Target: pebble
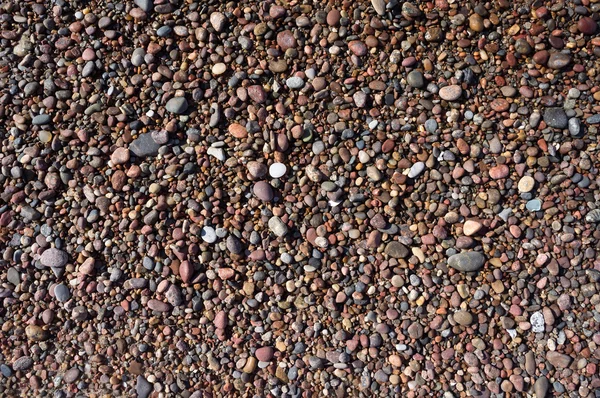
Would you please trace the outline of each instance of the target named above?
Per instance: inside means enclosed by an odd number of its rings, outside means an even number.
[[[533,333],[543,333],[545,330],[545,321],[542,312],[538,311],[532,314],[530,318],[531,329]]]
[[[524,176],[519,180],[518,184],[518,188],[519,192],[523,193],[527,193],[532,191],[535,185],[535,180],[530,176]]]
[[[374,10],[378,15],[383,15],[385,14],[386,4],[385,0],[371,0],[371,3]]]
[[[286,82],[287,87],[291,89],[299,89],[303,87],[304,87],[304,81],[301,77],[294,76],[287,79]]]
[[[210,226],[204,226],[201,231],[201,236],[202,240],[210,244],[216,242],[217,238],[216,232],[214,228]]]
[[[69,289],[66,285],[62,284],[59,284],[55,286],[54,290],[54,294],[56,298],[59,302],[64,302],[68,301],[71,297],[71,293]]]
[[[407,76],[407,82],[411,87],[416,88],[421,88],[425,86],[425,82],[424,77],[421,71],[417,70],[412,70],[414,71],[409,72]]]
[[[141,135],[132,142],[129,146],[129,150],[136,156],[140,158],[143,158],[151,156],[157,156],[160,145],[155,141],[150,133],[146,133]]]
[[[467,326],[471,325],[473,321],[473,317],[469,312],[460,310],[455,313],[454,312],[453,318],[458,324],[463,326]]]
[[[254,186],[253,191],[257,198],[263,201],[268,202],[272,201],[274,196],[274,194],[272,188],[270,184],[264,181],[260,181],[254,184]]]
[[[423,162],[418,162],[414,164],[413,164],[410,169],[408,175],[409,178],[415,178],[417,177],[424,171],[425,165]]]
[[[153,390],[153,388],[152,384],[147,381],[142,375],[138,375],[136,385],[136,390],[137,398],[148,398]]]
[[[474,272],[479,270],[483,267],[485,263],[485,259],[484,255],[478,252],[465,252],[461,253],[455,254],[448,258],[448,266],[462,272]]]
[[[460,86],[456,85],[450,85],[448,86],[442,87],[439,91],[439,95],[441,99],[448,101],[455,101],[459,99],[461,97],[462,93],[462,89]]]
[[[45,266],[48,267],[60,268],[65,266],[68,262],[68,254],[61,250],[54,248],[49,248],[43,252],[40,258],[40,263]]]
[[[166,105],[166,110],[169,112],[177,114],[181,114],[185,112],[188,108],[188,104],[187,100],[183,97],[174,97],[169,100]]]
[[[269,228],[277,237],[282,237],[288,234],[288,228],[286,224],[278,217],[276,216],[272,216],[269,220],[268,224]]]
[[[286,166],[282,163],[276,162],[270,165],[269,168],[269,175],[273,178],[280,178],[284,176],[286,174],[287,170]]]
[[[568,124],[568,119],[566,114],[563,108],[553,107],[551,108],[547,108],[544,113],[543,119],[546,124],[550,127],[559,129],[563,129],[567,128]]]
[[[389,256],[396,259],[401,258],[406,258],[410,254],[408,248],[401,243],[396,241],[391,241],[393,242],[388,243],[385,248],[385,253]]]

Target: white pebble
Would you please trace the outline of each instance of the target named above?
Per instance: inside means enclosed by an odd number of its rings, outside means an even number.
[[[279,163],[277,162],[272,164],[269,168],[269,173],[272,178],[279,178],[283,176],[287,171],[286,167],[283,163]]]

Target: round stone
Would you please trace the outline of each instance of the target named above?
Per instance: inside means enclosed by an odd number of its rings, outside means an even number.
[[[202,240],[208,243],[212,243],[216,242],[217,238],[217,236],[216,232],[214,228],[210,226],[204,226],[201,231],[201,236]]]
[[[518,184],[518,189],[521,193],[525,193],[529,192],[533,190],[535,184],[535,180],[530,176],[525,176],[520,179],[520,180]]]
[[[50,267],[58,267],[56,268],[64,267],[68,261],[68,257],[67,253],[61,250],[54,248],[50,248],[43,252],[40,258],[40,263],[45,266]]]
[[[212,73],[215,75],[221,75],[226,72],[227,69],[226,64],[222,63],[216,63],[212,68]]]
[[[71,297],[71,293],[69,289],[66,285],[62,284],[59,284],[54,287],[54,294],[56,299],[61,302],[65,302],[69,300]]]
[[[412,70],[407,76],[407,82],[411,87],[416,88],[422,88],[425,84],[424,76],[423,76],[422,72],[417,70]]]
[[[253,191],[256,197],[263,201],[268,202],[272,201],[274,196],[273,190],[271,186],[268,182],[264,181],[260,181],[254,184]]]
[[[279,178],[285,175],[287,171],[287,170],[286,166],[282,163],[276,162],[269,167],[269,175],[273,178]]]
[[[458,85],[450,85],[444,87],[439,90],[439,95],[443,100],[450,101],[454,101],[458,99],[459,99],[462,94],[462,88]]]
[[[186,111],[188,107],[188,103],[185,97],[174,97],[169,100],[166,105],[166,110],[171,113],[177,114],[181,114],[185,112]]]
[[[471,313],[467,312],[468,311],[460,310],[462,311],[457,311],[453,316],[453,318],[458,324],[463,326],[467,326],[471,325],[473,321],[473,317]]]

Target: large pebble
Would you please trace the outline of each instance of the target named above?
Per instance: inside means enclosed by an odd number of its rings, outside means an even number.
[[[450,101],[454,101],[460,98],[462,94],[462,88],[458,85],[451,85],[443,87],[439,91],[439,95],[443,100]]]
[[[40,263],[45,266],[50,267],[64,267],[68,261],[68,257],[67,253],[61,250],[55,248],[46,249],[42,254],[40,258]]]
[[[485,262],[485,256],[479,252],[463,252],[451,256],[448,260],[448,266],[462,272],[474,272],[480,270],[483,266]]]

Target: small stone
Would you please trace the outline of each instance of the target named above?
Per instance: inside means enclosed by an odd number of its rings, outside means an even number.
[[[542,205],[542,201],[541,200],[536,198],[537,199],[533,199],[527,202],[526,207],[529,210],[534,212],[540,210]]]
[[[550,364],[557,368],[568,368],[571,363],[572,363],[573,359],[571,356],[554,351],[550,351],[546,354],[546,358]]]
[[[463,227],[463,232],[466,236],[470,236],[474,235],[481,230],[483,226],[482,223],[476,220],[466,220]]]
[[[549,383],[548,379],[544,376],[540,376],[535,382],[533,387],[535,398],[546,398],[547,395],[549,390]]]
[[[469,28],[474,31],[477,32],[481,32],[485,29],[484,28],[483,18],[479,15],[475,13],[469,17]]]
[[[129,149],[121,147],[120,147],[116,149],[115,150],[111,156],[111,160],[114,165],[119,165],[127,163],[130,159],[130,154]]]
[[[533,333],[543,333],[545,330],[545,322],[543,314],[541,311],[537,311],[532,314],[530,318],[531,329]]]
[[[410,169],[408,175],[409,178],[415,178],[417,177],[423,172],[425,168],[425,164],[422,162],[416,162],[418,163],[413,164]]]
[[[454,101],[458,99],[459,99],[462,94],[462,88],[458,85],[450,85],[444,87],[439,90],[439,95],[443,100],[450,101]]]
[[[406,246],[401,243],[396,241],[392,241],[386,245],[384,252],[389,256],[396,259],[401,258],[403,259],[409,256],[410,252]]]
[[[546,124],[550,127],[559,129],[563,129],[567,128],[568,124],[568,119],[564,109],[557,107],[553,107],[551,108],[547,108],[544,114],[543,119]]]
[[[169,100],[166,105],[166,110],[169,112],[177,114],[181,114],[185,112],[188,108],[188,103],[185,97],[174,97]]]
[[[267,362],[271,361],[274,355],[274,349],[271,347],[261,347],[256,350],[255,355],[258,360],[262,362]]]
[[[136,156],[140,158],[143,158],[151,156],[157,156],[160,145],[154,141],[151,133],[146,133],[141,135],[132,142],[129,146],[129,150]]]
[[[68,261],[68,257],[67,253],[61,250],[55,248],[46,249],[42,254],[40,258],[40,263],[47,267],[51,267],[60,268],[65,266]]]
[[[258,162],[254,161],[250,161],[247,165],[248,172],[253,178],[257,179],[265,177],[267,174],[267,166],[263,163]]]
[[[202,240],[208,243],[212,243],[216,242],[217,238],[216,232],[214,228],[210,226],[204,226],[201,231],[201,236]]]
[[[600,222],[600,209],[594,209],[587,213],[585,218],[586,222],[591,223],[596,223]]]
[[[229,126],[228,130],[230,134],[234,137],[238,139],[242,139],[247,137],[248,135],[247,129],[245,127],[238,123],[233,123]]]
[[[571,56],[567,54],[555,52],[550,54],[547,64],[549,68],[557,70],[563,69],[571,63]]]
[[[286,80],[286,84],[288,88],[293,89],[300,89],[304,87],[305,81],[301,78],[296,76],[292,76]]]
[[[281,237],[285,236],[288,232],[288,228],[286,224],[279,217],[275,216],[274,216],[269,219],[269,220],[268,224],[269,228],[276,236]]]
[[[14,371],[24,371],[30,369],[33,365],[33,359],[29,356],[23,356],[14,361],[12,367]]]
[[[581,123],[579,119],[577,118],[570,118],[568,122],[568,129],[571,136],[575,137],[580,136],[581,132],[582,132]]]
[[[227,68],[226,64],[222,63],[216,63],[212,68],[212,73],[217,76],[224,74],[226,72]]]
[[[217,329],[224,329],[227,325],[227,314],[223,311],[219,311],[215,316],[213,323]]]
[[[474,272],[480,270],[483,266],[485,262],[485,257],[479,252],[463,252],[451,256],[448,260],[448,266],[462,272]]]
[[[160,312],[162,312],[161,313],[170,311],[171,308],[169,304],[155,299],[150,299],[147,303],[148,308],[153,311]]]
[[[363,56],[367,54],[367,49],[366,45],[362,42],[358,40],[353,40],[348,43],[348,47],[353,54],[357,56]]]
[[[289,30],[284,30],[278,34],[276,39],[278,44],[282,51],[286,51],[289,49],[296,48],[297,44],[297,42],[295,38],[293,33]]]
[[[577,26],[578,30],[582,33],[588,35],[592,35],[596,32],[598,25],[596,21],[590,17],[583,17],[578,21]]]
[[[63,284],[59,284],[54,287],[54,294],[56,298],[59,302],[64,302],[68,301],[71,297],[71,293],[69,289],[66,285]]]
[[[234,254],[240,254],[243,252],[244,248],[241,241],[236,237],[232,235],[228,235],[226,242],[226,246],[229,251]]]
[[[146,380],[142,375],[138,375],[136,383],[136,388],[137,398],[148,398],[150,394],[153,390],[153,385]]]
[[[49,337],[49,333],[41,328],[40,326],[34,325],[28,325],[25,330],[26,335],[30,340],[38,342],[47,340]]]
[[[535,184],[535,180],[530,176],[523,176],[519,181],[518,185],[518,189],[521,193],[525,193],[529,192],[533,190]]]
[[[422,72],[418,70],[412,70],[407,76],[407,82],[411,87],[416,88],[422,88],[425,84],[424,78]]]
[[[453,315],[453,319],[460,325],[465,326],[469,326],[473,322],[473,318],[472,314],[466,311],[460,310],[462,311],[458,311]]]
[[[149,13],[154,8],[154,4],[153,0],[134,0],[134,3],[146,13]]]
[[[274,162],[269,168],[269,175],[273,178],[280,178],[286,174],[287,170],[286,166],[282,163]]]
[[[227,20],[224,14],[220,12],[212,12],[209,19],[212,26],[215,30],[217,32],[222,32],[226,25],[227,21]]]
[[[51,119],[50,115],[46,114],[41,114],[33,117],[32,122],[33,125],[45,125],[50,123]]]
[[[381,16],[385,14],[385,10],[386,6],[385,0],[371,0],[371,5],[372,3],[373,8],[377,14]]]
[[[272,201],[274,196],[274,194],[272,188],[270,184],[264,181],[260,181],[254,184],[254,186],[253,191],[256,197],[263,201],[268,202]]]

